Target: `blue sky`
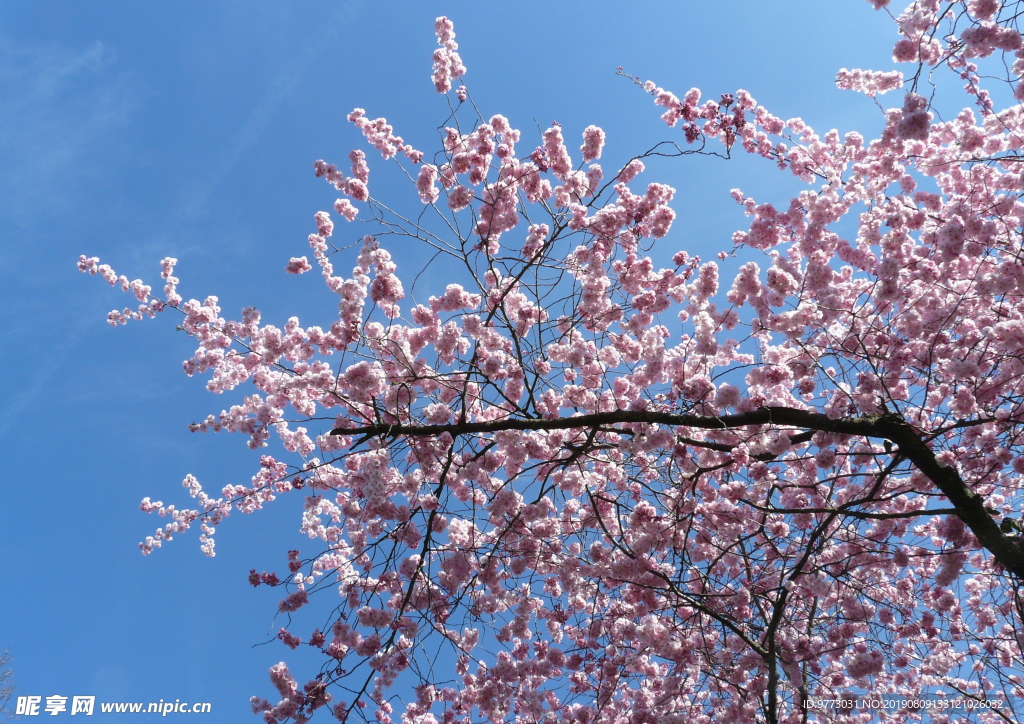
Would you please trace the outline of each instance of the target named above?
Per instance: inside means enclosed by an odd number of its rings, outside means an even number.
[[[44,1],[0,4],[0,362],[7,393],[0,398],[0,434],[7,470],[0,492],[0,645],[15,657],[15,682],[21,695],[93,695],[104,701],[209,700],[217,722],[258,721],[248,711],[249,695],[271,696],[266,670],[281,659],[302,660],[270,638],[278,594],[246,583],[248,569],[283,570],[285,551],[303,545],[298,533],[300,498],[283,499],[253,517],[234,516],[219,529],[217,558],[201,555],[196,534],[183,535],[147,559],[135,547],[158,523],[137,510],[142,496],[183,504],[182,477],[193,472],[209,491],[249,479],[259,461],[240,437],[192,435],[186,425],[228,406],[180,370],[193,348],[168,315],[112,331],[105,313],[129,298],[75,271],[78,254],[96,255],[120,272],[158,286],[160,258],[175,256],[184,297],[218,295],[228,317],[251,303],[279,327],[294,314],[306,324],[329,325],[337,305],[315,274],[293,278],[282,271],[290,256],[308,255],[313,213],[329,208],[337,194],[311,172],[317,157],[343,164],[349,150],[366,147],[345,116],[355,106],[386,117],[410,143],[428,152],[448,109],[429,82],[435,16],[452,17],[473,96],[485,115],[502,113],[524,132],[523,148],[536,145],[536,127],[558,119],[573,145],[591,122],[606,130],[605,168],[678,134],[662,125],[648,95],[614,73],[617,65],[678,93],[698,85],[709,98],[744,87],[777,116],[801,116],[821,133],[833,127],[874,135],[881,113],[869,99],[834,88],[839,67],[890,69],[893,23],[861,0],[704,3],[682,2],[371,3],[362,1],[117,3]],[[710,259],[745,221],[727,192],[736,185],[759,200],[785,204],[798,185],[762,159],[687,159],[653,164],[649,177],[676,186],[679,218],[659,253],[687,250]],[[420,202],[368,148],[373,194],[402,205]],[[395,249],[401,277],[411,279],[425,261],[412,247]],[[447,282],[433,266],[420,281],[425,297]]]

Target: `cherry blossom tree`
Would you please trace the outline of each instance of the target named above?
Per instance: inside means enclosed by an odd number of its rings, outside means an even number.
[[[199,346],[184,371],[207,376],[211,393],[251,389],[237,404],[192,426],[198,432],[240,432],[253,450],[275,445],[291,456],[264,454],[249,484],[230,484],[214,497],[189,475],[190,509],[144,499],[142,509],[171,519],[140,545],[146,555],[196,524],[203,551],[213,556],[215,529],[233,510],[252,514],[286,493],[305,498],[301,527],[313,550],[288,552],[287,574],[251,571],[250,582],[282,589],[280,642],[320,650],[325,663],[301,686],[284,662],[269,671],[279,697],[252,701],[266,722],[305,721],[321,707],[338,718],[419,724],[467,722],[787,722],[951,717],[951,712],[822,708],[813,702],[868,694],[913,700],[941,690],[962,702],[956,717],[988,722],[1019,720],[1024,692],[1024,546],[1024,257],[1022,251],[1024,168],[1024,38],[1017,26],[1021,2],[918,0],[899,15],[883,0],[870,1],[899,26],[893,57],[905,71],[839,70],[837,84],[875,99],[885,120],[880,136],[816,132],[801,120],[775,117],[743,89],[711,101],[627,76],[651,95],[676,137],[608,172],[599,164],[606,139],[602,129],[549,127],[532,143],[502,115],[484,116],[469,95],[451,21],[438,18],[432,80],[451,110],[436,146],[421,152],[359,108],[347,118],[383,158],[405,169],[425,212],[413,219],[371,192],[367,154],[352,150],[349,169],[318,160],[314,171],[341,194],[333,210],[316,213],[310,254],[287,262],[291,275],[318,269],[340,307],[319,326],[265,324],[255,308],[226,320],[215,298],[182,300],[172,258],[163,260],[164,296],[83,255],[79,267],[135,295],[139,306],[110,313],[112,326],[173,309]],[[751,222],[715,254],[739,271],[724,289],[718,263],[680,249],[667,268],[655,268],[650,249],[673,244],[672,187],[643,177],[649,157],[712,154],[727,158],[740,151],[760,156],[807,186],[781,205],[732,192]],[[394,236],[428,246],[460,278],[419,305],[405,299],[408,279],[386,247]],[[896,107],[885,109],[878,97],[898,90]]]

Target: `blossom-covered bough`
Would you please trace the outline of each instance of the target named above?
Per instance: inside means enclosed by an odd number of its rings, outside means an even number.
[[[253,699],[266,721],[303,721],[325,704],[336,717],[412,722],[795,722],[935,716],[934,709],[822,709],[821,701],[866,694],[921,701],[943,691],[959,708],[938,714],[987,722],[1020,720],[1024,683],[1021,583],[1024,572],[1024,259],[1022,253],[1024,166],[1024,40],[1017,28],[1020,3],[920,0],[896,17],[901,35],[892,56],[912,72],[841,70],[838,85],[874,96],[902,88],[902,105],[884,112],[885,128],[876,140],[831,131],[820,137],[802,121],[777,119],[744,91],[703,103],[696,88],[681,97],[639,79],[683,137],[653,154],[750,152],[764,157],[809,185],[781,207],[732,192],[752,221],[718,257],[735,257],[738,274],[723,292],[717,264],[680,250],[669,268],[656,268],[648,252],[672,243],[672,187],[640,181],[644,155],[609,175],[599,165],[606,134],[588,126],[577,156],[556,123],[526,155],[521,134],[500,114],[484,119],[459,81],[465,71],[449,20],[438,19],[433,82],[453,108],[435,156],[429,158],[358,108],[348,117],[383,156],[405,165],[427,213],[412,221],[371,194],[366,155],[353,150],[351,174],[318,160],[315,171],[343,193],[333,208],[347,223],[340,232],[327,212],[317,213],[311,252],[340,308],[326,326],[265,325],[253,308],[226,322],[215,299],[182,301],[171,259],[164,260],[165,297],[83,256],[80,267],[136,294],[141,306],[110,314],[112,324],[175,307],[200,347],[184,367],[219,394],[251,383],[250,396],[194,429],[241,432],[259,449],[275,434],[295,462],[264,456],[250,484],[230,484],[214,499],[191,476],[184,481],[198,508],[142,503],[172,521],[141,545],[145,554],[196,522],[210,556],[215,528],[232,509],[251,513],[285,492],[306,496],[301,531],[315,543],[313,555],[289,552],[287,576],[251,571],[250,581],[287,588],[279,609],[304,635],[281,628],[283,644],[321,649],[327,661],[303,688],[283,663],[270,669],[280,700]],[[461,279],[413,306],[383,241],[398,234],[430,246]],[[939,75],[951,72],[974,105],[947,118]],[[348,243],[362,237],[351,276],[335,275]],[[842,219],[856,218],[855,238],[841,238]],[[375,234],[348,232],[361,213]],[[286,269],[300,275],[314,266],[299,256]],[[303,618],[306,606],[321,610],[320,628]]]

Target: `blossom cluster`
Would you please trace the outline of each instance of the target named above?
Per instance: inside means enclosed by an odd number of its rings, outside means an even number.
[[[184,368],[218,394],[251,385],[235,405],[192,426],[197,432],[241,432],[251,448],[280,447],[295,463],[264,454],[250,484],[230,484],[212,499],[190,475],[185,481],[195,509],[143,500],[143,510],[171,520],[141,545],[145,554],[197,523],[204,552],[213,554],[213,532],[233,510],[252,514],[285,493],[304,497],[300,531],[317,552],[287,554],[288,575],[250,572],[250,583],[283,587],[279,610],[293,617],[277,636],[286,648],[315,647],[327,664],[302,688],[282,662],[270,670],[279,701],[252,700],[265,722],[302,721],[323,707],[343,721],[371,706],[378,724],[488,721],[574,722],[804,721],[801,702],[872,687],[913,697],[936,685],[988,698],[1024,698],[1024,669],[1012,530],[1024,530],[1024,262],[1022,257],[1024,112],[1018,104],[997,109],[975,61],[1003,52],[1016,75],[1021,36],[995,0],[973,0],[947,17],[937,0],[923,0],[901,14],[893,60],[949,67],[975,105],[943,120],[920,83],[882,112],[879,137],[816,131],[799,118],[777,118],[743,89],[710,100],[640,81],[687,153],[750,153],[788,171],[807,186],[785,204],[731,192],[746,220],[716,262],[685,250],[656,257],[649,245],[677,244],[674,187],[648,178],[643,153],[603,176],[604,130],[587,126],[575,161],[568,130],[555,122],[531,142],[502,114],[445,127],[433,163],[359,108],[349,118],[386,161],[418,165],[408,178],[426,219],[408,234],[458,264],[436,292],[407,300],[398,259],[373,235],[358,235],[351,276],[334,274],[349,227],[318,211],[308,246],[339,309],[321,326],[265,324],[253,307],[227,321],[216,298],[182,300],[172,258],[163,261],[164,297],[83,255],[78,267],[134,295],[140,307],[112,313],[112,324],[173,308],[198,347]],[[351,178],[321,160],[314,170],[343,194],[333,211],[350,222],[371,202],[365,153],[353,151]],[[464,73],[450,20],[439,18],[433,80],[441,93]],[[904,87],[901,72],[843,69],[837,85],[875,97]],[[428,667],[439,650],[453,662],[454,675],[422,680],[397,713],[389,690]],[[292,632],[319,600],[330,619],[304,637]],[[290,258],[285,271],[301,275],[314,267],[306,256]],[[398,215],[383,219],[388,232],[408,228]]]
[[[452,87],[451,81],[461,77],[466,73],[466,69],[457,51],[459,46],[455,41],[454,25],[447,17],[441,16],[435,22],[435,32],[439,47],[433,54],[433,82],[438,93],[447,93]]]

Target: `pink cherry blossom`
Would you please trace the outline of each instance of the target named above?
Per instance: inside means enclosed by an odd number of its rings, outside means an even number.
[[[491,721],[618,723],[869,721],[877,712],[809,709],[810,701],[848,701],[855,693],[923,700],[937,689],[1006,707],[958,711],[968,721],[1006,721],[1024,698],[1020,581],[1024,578],[1024,263],[1021,259],[1023,114],[1016,104],[1024,45],[1012,13],[995,0],[915,3],[898,15],[892,58],[928,71],[839,70],[837,86],[866,94],[879,114],[876,134],[815,130],[803,119],[775,116],[744,89],[704,97],[697,88],[681,93],[627,75],[676,136],[678,155],[750,156],[792,176],[795,196],[763,183],[757,199],[734,188],[738,229],[726,242],[691,240],[694,223],[669,184],[638,177],[669,145],[645,152],[590,125],[583,129],[582,164],[573,166],[561,124],[526,134],[501,115],[481,116],[472,104],[443,103],[444,128],[428,162],[385,121],[356,108],[348,118],[382,157],[404,169],[410,195],[428,206],[417,223],[370,196],[365,152],[351,152],[351,178],[323,160],[313,168],[342,194],[334,211],[351,222],[364,202],[381,230],[344,249],[328,212],[317,212],[308,242],[333,301],[320,319],[268,321],[252,306],[231,319],[216,296],[184,300],[173,257],[160,262],[164,295],[83,254],[77,268],[131,295],[132,306],[109,313],[113,326],[170,311],[197,346],[183,371],[205,377],[211,393],[240,392],[190,429],[241,434],[249,448],[264,450],[257,468],[210,495],[191,474],[183,482],[187,507],[145,498],[139,507],[161,523],[139,546],[146,555],[196,526],[202,552],[215,555],[214,534],[232,512],[255,514],[286,493],[296,499],[305,556],[293,547],[278,573],[249,571],[252,586],[279,586],[280,644],[324,658],[301,687],[284,662],[269,670],[278,703],[254,696],[251,707],[268,722],[303,721],[325,706],[340,720],[372,713],[380,724]],[[437,19],[433,81],[441,93],[465,73],[449,19]],[[402,253],[412,244],[425,244],[438,259],[428,269],[408,268]],[[608,140],[628,163],[608,177],[597,163]],[[313,263],[291,256],[285,271],[304,274]],[[904,88],[896,108],[882,106],[883,93]],[[883,715],[917,720],[917,708]],[[710,262],[699,244],[717,244]]]
[[[583,160],[588,162],[600,159],[605,140],[605,133],[601,128],[591,125],[586,128],[583,133],[584,143],[580,149],[583,155]]]
[[[358,213],[358,209],[346,199],[337,199],[334,203],[334,207],[335,211],[344,217],[348,221],[354,221]]]
[[[445,93],[450,90],[452,86],[451,81],[464,75],[467,71],[458,53],[458,45],[455,41],[454,25],[446,16],[440,16],[435,22],[435,31],[439,48],[434,53],[433,79],[435,87],[438,93]],[[465,100],[464,91],[459,91],[463,94],[458,100]]]
[[[286,271],[291,274],[301,274],[311,270],[312,268],[305,256],[300,257],[292,257],[286,267]]]

